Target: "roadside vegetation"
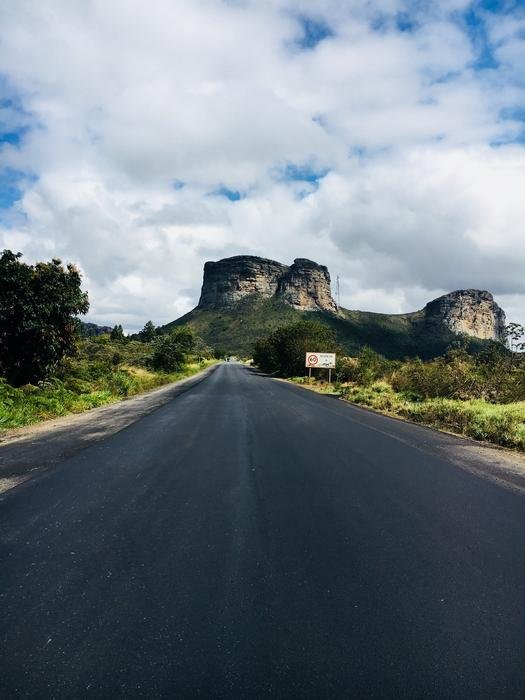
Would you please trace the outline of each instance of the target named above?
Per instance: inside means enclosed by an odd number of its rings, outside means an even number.
[[[94,337],[89,329],[89,337],[82,337],[82,327],[76,316],[87,312],[89,305],[87,294],[81,290],[81,279],[78,271],[72,264],[64,268],[60,260],[32,265],[25,264],[12,251],[4,251],[0,258],[0,432],[55,417],[79,412],[116,401],[192,375],[214,363],[213,352],[188,327],[178,327],[165,333],[149,321],[141,332],[131,337],[126,336],[121,325],[117,325],[109,332]]]
[[[508,326],[509,344],[513,351],[496,341],[487,341],[476,354],[468,353],[468,339],[458,338],[441,357],[425,361],[419,359],[389,360],[365,346],[355,357],[343,356],[334,339],[325,335],[326,327],[318,328],[316,322],[303,322],[281,328],[255,345],[254,362],[262,369],[322,392],[338,394],[346,400],[391,415],[507,447],[525,450],[525,354],[515,350],[523,350],[523,329],[515,323]],[[334,375],[336,380],[330,387],[326,382],[326,371],[315,369],[313,379],[309,383],[304,366],[304,358],[306,351],[338,351],[338,362]]]

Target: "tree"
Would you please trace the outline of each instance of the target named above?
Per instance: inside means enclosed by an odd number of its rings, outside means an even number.
[[[139,333],[139,339],[143,342],[152,342],[157,336],[156,327],[150,319]]]
[[[179,326],[172,329],[169,335],[174,341],[179,344],[182,349],[186,352],[191,352],[194,348],[196,340],[195,334],[191,328],[187,326]]]
[[[151,357],[150,363],[153,368],[162,372],[176,372],[181,369],[186,361],[186,351],[176,333],[168,333],[157,338],[154,343],[153,353]]]
[[[336,338],[334,331],[319,321],[303,320],[277,329],[266,338],[256,342],[254,350],[254,361],[263,371],[278,372],[285,376],[301,375],[305,373],[305,356],[307,351],[328,352],[337,352]]]
[[[195,339],[194,345],[192,350],[198,361],[203,361],[201,360],[212,358],[214,355],[213,349],[208,345],[205,342],[200,336],[196,336]]]
[[[505,337],[510,346],[511,354],[510,363],[511,369],[513,365],[514,353],[524,349],[524,343],[520,342],[525,333],[525,329],[521,324],[515,323],[511,323],[506,326],[504,331]]]
[[[520,324],[515,322],[508,324],[505,328],[504,333],[505,337],[509,342],[511,350],[514,350],[520,340],[523,336],[525,332],[524,327]]]
[[[10,383],[16,386],[28,383],[35,383],[48,376],[54,370],[65,355],[73,353],[80,322],[74,317],[78,314],[85,314],[89,307],[88,294],[81,290],[81,276],[76,267],[69,263],[65,269],[59,259],[29,265],[21,262],[21,253],[4,250],[0,256],[0,373]]]
[[[124,342],[125,338],[123,329],[122,325],[118,324],[119,325],[115,325],[111,331],[110,336],[110,340],[117,342]]]

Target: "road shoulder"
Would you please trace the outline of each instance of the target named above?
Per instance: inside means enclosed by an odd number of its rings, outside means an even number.
[[[219,365],[215,364],[199,373],[171,384],[159,388],[118,402],[77,414],[73,414],[13,430],[3,434],[0,440],[0,493],[10,489],[57,464],[90,445],[118,432],[171,400],[207,378]]]
[[[418,449],[440,455],[461,468],[521,494],[525,496],[525,454],[518,451],[485,442],[477,441],[472,438],[411,421],[402,417],[393,415],[351,402],[335,394],[329,394],[317,391],[312,387],[280,378],[272,378],[276,381],[304,390],[312,395],[325,397],[356,410],[364,416],[374,416],[381,421],[381,432],[390,432],[395,439],[400,439],[399,428],[404,425],[403,440]]]

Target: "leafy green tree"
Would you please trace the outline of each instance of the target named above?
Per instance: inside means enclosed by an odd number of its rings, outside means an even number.
[[[125,337],[122,325],[119,324],[114,326],[110,334],[110,340],[114,341],[115,342],[123,342],[125,341]]]
[[[140,340],[143,342],[151,342],[157,337],[157,333],[156,328],[152,321],[150,319],[145,325],[138,335]]]
[[[285,376],[292,376],[305,374],[305,356],[307,351],[326,352],[337,352],[337,343],[334,331],[318,321],[302,320],[277,329],[266,338],[256,342],[254,350],[254,361],[263,371],[277,372]]]
[[[150,363],[153,368],[162,372],[176,372],[183,368],[185,362],[187,357],[185,349],[176,333],[169,333],[160,337],[155,340]]]
[[[64,268],[59,258],[48,262],[41,262],[31,265],[21,262],[21,255],[5,249],[0,256],[0,373],[10,383],[16,386],[28,383],[35,383],[50,375],[65,355],[73,353],[79,328],[79,321],[74,317],[78,314],[85,314],[89,308],[88,293],[81,291],[81,277],[77,268],[70,263]]]
[[[193,351],[196,341],[196,337],[192,329],[187,326],[179,326],[172,329],[169,335],[184,351],[188,353]]]

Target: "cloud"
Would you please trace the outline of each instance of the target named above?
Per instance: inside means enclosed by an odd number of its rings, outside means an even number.
[[[0,177],[6,184],[0,204],[0,245],[21,249],[30,260],[57,255],[81,265],[92,302],[90,319],[138,328],[150,317],[159,324],[186,312],[197,302],[204,259],[251,252],[288,262],[303,255],[324,263],[341,279],[342,301],[347,306],[399,312],[422,306],[430,297],[457,287],[491,288],[516,318],[525,320],[525,286],[523,282],[525,206],[520,185],[525,173],[523,60],[525,16],[510,4],[477,3],[455,0],[429,4],[404,1],[256,0],[157,0],[154,13],[143,0],[46,2],[23,0],[0,10]]]

